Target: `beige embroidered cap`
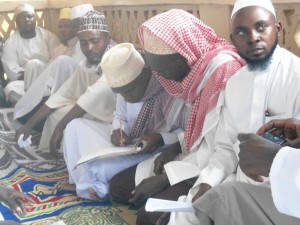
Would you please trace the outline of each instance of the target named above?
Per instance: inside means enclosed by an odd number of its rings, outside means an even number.
[[[103,73],[107,80],[108,84],[111,88],[115,88],[124,86],[128,84],[137,78],[141,73],[145,64],[144,60],[141,55],[134,47],[131,43],[123,43],[115,46],[110,49],[104,54],[101,62],[101,66]]]
[[[89,11],[80,18],[82,18],[82,22],[79,26],[78,32],[94,30],[108,33],[108,27],[105,20],[105,15],[100,12],[96,11]]]

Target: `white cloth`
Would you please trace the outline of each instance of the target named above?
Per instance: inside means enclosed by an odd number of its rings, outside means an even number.
[[[44,96],[48,96],[56,92],[60,87],[73,73],[77,65],[84,59],[84,55],[81,51],[78,38],[76,37],[70,40],[69,39],[67,46],[61,44],[54,49],[52,58],[53,60],[40,75],[33,83],[23,96],[19,100],[15,106],[14,119],[16,119],[30,112],[34,107],[38,105]]]
[[[4,45],[2,58],[3,66],[4,70],[8,77],[10,81],[14,81],[20,76],[19,72],[24,72],[24,84],[23,91],[28,89],[46,67],[50,61],[53,53],[53,49],[59,45],[59,41],[57,37],[52,33],[40,27],[36,27],[36,35],[34,38],[26,39],[22,38],[18,31],[17,31],[6,40]],[[7,99],[10,100],[10,92],[20,93],[20,87],[18,84],[14,89],[13,82],[7,91]]]
[[[267,10],[273,14],[276,18],[275,10],[273,5],[271,1],[269,0],[250,0],[252,1],[246,0],[237,0],[234,5],[231,16],[231,18],[233,17],[235,13],[243,8],[250,6],[258,6],[263,8]]]
[[[272,164],[270,172],[270,179],[272,195],[274,203],[277,209],[282,213],[299,218],[300,218],[300,166],[299,162],[300,156],[300,150],[288,147],[284,147],[277,154]]]
[[[104,198],[108,192],[109,182],[113,175],[150,157],[155,154],[139,154],[127,156],[122,156],[113,158],[96,160],[92,162],[81,165],[74,171],[74,167],[83,154],[92,153],[95,151],[101,151],[101,148],[113,146],[110,140],[111,131],[120,128],[120,118],[122,121],[122,129],[128,134],[137,118],[144,103],[127,103],[122,96],[118,95],[116,108],[112,125],[104,124],[103,122],[91,121],[84,119],[77,119],[72,121],[67,127],[65,131],[63,144],[64,155],[69,173],[69,179],[70,183],[75,183],[78,196],[85,198],[90,198],[86,188],[92,187],[96,191],[98,196]],[[168,135],[163,135],[165,143],[173,143],[177,141],[177,134],[171,133]],[[165,133],[171,130],[176,120],[169,120],[170,124],[169,123],[163,131]],[[176,109],[184,110],[178,106],[183,106],[182,101],[178,101]],[[174,118],[173,114],[171,114],[173,119]],[[81,137],[86,136],[87,138]],[[173,131],[177,132],[178,130]]]
[[[238,165],[238,159],[237,155],[239,151],[237,137],[238,133],[244,132],[248,133],[251,132],[255,133],[262,125],[271,120],[282,118],[296,118],[300,119],[300,98],[299,94],[300,88],[300,63],[299,58],[286,50],[278,46],[273,54],[272,62],[267,71],[261,72],[256,71],[251,73],[246,65],[228,80],[225,91],[225,105],[223,108],[215,139],[213,144],[213,148],[203,151],[202,144],[197,153],[199,171],[200,175],[194,186],[190,191],[188,196],[181,196],[178,200],[189,202],[196,193],[200,183],[208,183],[213,187],[222,182],[227,177],[235,172]],[[193,214],[172,213],[169,224],[188,224],[197,224],[197,217]],[[238,169],[235,180],[257,184],[249,178]],[[269,113],[269,117],[264,116],[267,109]],[[202,165],[206,166],[201,170]],[[207,159],[205,165],[205,156]],[[198,160],[202,159],[202,163]]]
[[[133,124],[139,112],[142,107],[143,103],[137,103],[133,104],[125,102],[124,98],[117,94],[117,99],[116,110],[114,113],[114,117],[112,125],[104,123],[99,121],[84,119],[77,119],[70,122],[67,126],[64,133],[63,150],[65,159],[69,173],[69,177],[70,183],[78,182],[79,178],[80,171],[82,171],[85,165],[78,167],[78,169],[74,170],[76,164],[83,154],[90,153],[97,151],[102,147],[106,147],[113,146],[110,140],[110,135],[112,130],[120,128],[119,118],[122,118],[123,130],[128,134],[129,130]],[[88,138],[84,138],[85,134]]]
[[[17,79],[19,75],[19,72],[25,71],[25,66],[27,62],[33,59],[37,59],[46,64],[50,61],[52,54],[53,49],[60,43],[57,37],[52,33],[42,28],[38,27],[36,29],[36,37],[29,39],[25,39],[21,37],[18,31],[14,32],[5,42],[3,50],[2,62],[3,62],[5,72],[10,80],[12,81]]]
[[[57,124],[75,104],[78,104],[81,108],[85,110],[90,118],[94,118],[106,122],[111,122],[113,112],[115,109],[116,99],[115,95],[111,90],[107,84],[105,77],[97,75],[97,68],[86,68],[86,61],[84,60],[79,65],[72,76],[63,84],[57,92],[50,96],[50,97],[45,104],[49,107],[57,109],[47,117],[44,127],[39,147],[41,149],[48,149],[49,145],[50,139]]]

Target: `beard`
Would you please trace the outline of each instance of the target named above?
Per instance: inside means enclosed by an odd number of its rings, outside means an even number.
[[[252,71],[263,71],[268,68],[272,61],[272,57],[275,50],[278,44],[278,37],[276,37],[276,39],[269,53],[262,59],[250,59],[246,57],[242,57],[246,60],[249,70]]]

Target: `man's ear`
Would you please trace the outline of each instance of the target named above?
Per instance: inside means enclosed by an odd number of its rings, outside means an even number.
[[[280,34],[282,30],[282,25],[280,21],[277,21],[275,25],[275,26],[277,30],[277,36],[280,36]]]

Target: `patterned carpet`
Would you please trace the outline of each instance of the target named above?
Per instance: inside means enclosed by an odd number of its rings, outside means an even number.
[[[17,190],[25,192],[32,197],[36,204],[28,208],[28,212],[26,216],[19,217],[11,212],[5,205],[0,204],[0,210],[3,216],[7,220],[19,221],[23,224],[42,225],[57,221],[62,220],[68,225],[81,225],[85,224],[89,225],[104,224],[110,225],[111,224],[135,224],[135,215],[136,211],[124,206],[113,204],[109,202],[91,201],[77,197],[74,191],[63,190],[64,184],[66,184],[68,179],[68,174],[62,157],[57,161],[52,159],[48,153],[38,151],[33,147],[26,150],[19,148],[14,139],[15,132],[11,125],[13,114],[13,109],[0,109],[0,185],[10,186]]]

